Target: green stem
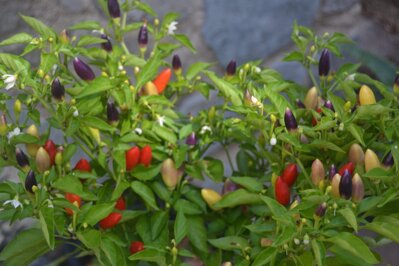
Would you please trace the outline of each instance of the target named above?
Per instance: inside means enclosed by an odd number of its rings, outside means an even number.
[[[222,145],[225,152],[230,166],[232,171],[234,170],[234,168],[231,157],[226,145],[222,144],[224,145]]]

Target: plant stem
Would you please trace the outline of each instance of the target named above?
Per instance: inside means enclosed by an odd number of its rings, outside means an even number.
[[[234,170],[234,168],[231,157],[226,145],[222,145],[225,152],[230,166],[232,171]]]

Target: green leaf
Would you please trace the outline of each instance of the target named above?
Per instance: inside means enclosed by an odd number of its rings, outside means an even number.
[[[183,34],[175,34],[171,36],[176,39],[178,41],[183,45],[188,48],[194,53],[197,51],[187,36]]]
[[[62,155],[63,163],[69,162],[73,155],[76,153],[77,149],[77,145],[72,143],[70,144],[68,144],[64,149],[64,151]]]
[[[54,220],[54,208],[52,207],[43,206],[40,210],[39,213],[39,217],[42,230],[47,243],[51,250],[53,250],[55,245],[55,240],[54,227],[55,229]]]
[[[147,249],[147,248],[143,250],[128,257],[129,260],[137,261],[141,261],[154,262],[161,266],[162,266],[166,265],[165,258],[166,257],[157,250],[149,249]]]
[[[327,240],[342,249],[346,251],[355,257],[362,259],[366,262],[371,264],[375,264],[379,262],[378,260],[370,250],[368,246],[358,237],[350,233],[346,232],[341,232],[339,233],[333,237]]]
[[[100,231],[92,229],[87,229],[89,230],[82,231],[78,231],[77,233],[77,237],[87,248],[91,249],[95,249],[100,247],[101,239],[101,235]]]
[[[275,91],[271,88],[266,88],[262,91],[266,94],[265,95],[276,108],[279,113],[279,115],[282,119],[284,117],[287,106],[289,109],[294,110],[293,106],[288,102],[286,98],[279,93]]]
[[[103,39],[102,38],[88,35],[85,35],[81,37],[76,45],[78,47],[82,47],[88,45],[98,44],[107,42],[107,40]]]
[[[26,266],[36,259],[49,251],[49,248],[43,235],[43,232],[39,229],[29,229],[19,233],[14,239],[9,242],[5,248],[1,251],[0,256],[0,261],[5,261],[4,266],[14,266],[16,265],[21,266]]]
[[[248,240],[244,238],[236,236],[225,236],[227,237],[223,237],[216,239],[209,239],[208,242],[215,247],[224,250],[234,250],[236,249],[243,250],[250,246],[249,245]]]
[[[80,22],[69,27],[70,30],[97,30],[101,29],[101,26],[99,22],[98,21],[90,20],[91,21],[86,21]]]
[[[54,182],[52,186],[62,191],[71,193],[76,194],[82,197],[83,199],[91,201],[92,200],[97,200],[97,197],[92,193],[88,191],[84,190],[82,184],[78,178],[70,175],[59,178]]]
[[[359,106],[356,110],[354,118],[354,120],[366,120],[375,119],[379,116],[377,115],[382,115],[386,114],[391,111],[392,111],[392,109],[388,107],[386,107],[377,103],[378,104],[367,105],[363,106]]]
[[[315,140],[314,140],[310,143],[307,145],[313,148],[319,149],[326,150],[326,149],[343,153],[345,153],[345,151],[340,148],[340,147],[335,144],[334,143],[322,140],[317,140],[319,139]]]
[[[257,178],[251,177],[231,177],[230,179],[235,183],[253,192],[261,192],[263,189],[263,185]]]
[[[158,125],[154,124],[154,132],[160,137],[166,141],[170,143],[176,143],[177,139],[176,135],[172,130],[165,127],[162,127]]]
[[[160,164],[158,165],[153,165],[146,167],[142,165],[138,165],[131,171],[131,175],[136,178],[142,181],[146,181],[151,180],[159,174],[162,165]]]
[[[10,74],[21,73],[26,74],[30,68],[30,66],[29,62],[25,60],[21,57],[15,55],[3,53],[0,53],[0,64],[2,64],[6,66],[9,70],[14,72]]]
[[[176,244],[179,244],[183,239],[186,236],[188,228],[187,220],[182,210],[179,210],[177,213],[174,225],[174,238],[176,242]]]
[[[266,203],[273,215],[273,216],[278,217],[280,217],[286,214],[287,212],[285,208],[275,200],[269,197],[263,196],[261,196],[261,199]]]
[[[38,143],[39,141],[40,140],[36,137],[29,134],[28,134],[23,133],[13,137],[11,140],[11,144],[16,145],[14,144],[24,143],[29,144]]]
[[[31,35],[23,32],[14,35],[6,39],[1,42],[0,41],[0,46],[5,46],[9,45],[25,43],[29,43],[33,38]]]
[[[344,209],[339,210],[339,212],[346,220],[349,224],[355,231],[356,233],[358,230],[358,226],[357,222],[356,217],[352,209],[348,208],[344,208]]]
[[[350,124],[346,126],[346,128],[353,136],[357,141],[361,143],[362,146],[366,146],[363,137],[364,133],[364,129],[363,129],[355,124],[351,123]]]
[[[143,59],[133,54],[129,54],[125,56],[127,57],[126,58],[125,65],[127,66],[136,67],[134,66],[143,67],[146,63],[147,62]]]
[[[222,161],[208,157],[205,157],[204,160],[205,167],[204,170],[207,176],[216,182],[221,182],[223,178],[224,172],[224,167]]]
[[[151,230],[152,240],[156,240],[161,232],[167,224],[168,222],[168,212],[166,211],[160,211],[153,213],[151,216]]]
[[[82,97],[92,96],[114,88],[114,84],[111,83],[110,79],[105,77],[99,76],[85,86],[82,92],[77,95],[76,96],[77,99],[84,98]]]
[[[142,11],[154,17],[155,17],[159,16],[157,14],[151,6],[143,2],[139,1],[135,1],[135,6],[137,9]]]
[[[315,259],[318,266],[323,266],[323,262],[325,255],[325,251],[323,247],[322,249],[322,244],[317,241],[318,240],[312,239],[311,244]]]
[[[174,209],[178,212],[183,212],[184,214],[191,215],[199,215],[203,213],[203,210],[197,205],[196,204],[184,199],[181,199],[181,198],[177,200],[174,205]]]
[[[21,15],[22,19],[38,33],[43,37],[49,37],[56,38],[57,35],[54,30],[35,18]]]
[[[242,105],[241,95],[240,94],[238,90],[230,83],[218,77],[217,77],[215,73],[209,71],[205,71],[205,73],[211,80],[220,91],[224,97],[231,101],[233,105]]]
[[[41,54],[40,69],[44,71],[44,73],[48,73],[52,68],[52,67],[58,63],[58,59],[56,55],[52,53],[43,53]]]
[[[373,180],[380,180],[386,182],[392,181],[392,180],[397,177],[392,173],[384,169],[380,168],[374,168],[363,174],[363,177],[365,177],[369,178]]]
[[[146,82],[150,81],[157,75],[159,66],[161,65],[161,62],[159,54],[156,54],[150,58],[145,65],[138,74],[137,77],[136,84],[136,88],[140,89]]]
[[[137,194],[152,208],[156,210],[158,210],[158,208],[156,204],[154,193],[152,191],[147,185],[142,182],[138,181],[134,181],[131,183],[131,187],[133,191]]]
[[[220,201],[213,205],[214,208],[218,209],[222,208],[240,206],[238,205],[253,204],[259,203],[262,201],[261,200],[258,194],[251,193],[244,189],[239,189],[224,195]]]
[[[85,117],[85,119],[81,121],[86,126],[99,129],[100,130],[108,131],[112,132],[116,130],[116,129],[103,120],[93,116],[88,116],[90,117]]]
[[[114,201],[113,203],[103,203],[97,204],[91,207],[85,215],[84,222],[88,224],[93,226],[101,220],[108,216],[114,209],[115,205]]]
[[[399,243],[399,229],[398,225],[390,222],[374,222],[367,224],[362,228],[367,229],[373,231],[379,234],[396,242],[397,243]]]
[[[124,254],[125,254],[114,240],[116,240],[108,236],[103,236],[100,243],[101,245],[101,249],[104,253],[111,264],[111,265],[116,266],[126,266],[126,260]]]
[[[303,62],[304,58],[304,56],[301,52],[297,51],[293,51],[289,53],[285,55],[285,56],[282,60],[287,62],[294,61]]]
[[[275,257],[278,252],[276,248],[272,247],[267,247],[269,248],[264,249],[256,256],[254,261],[252,264],[252,266],[257,266],[272,265],[273,260],[274,262]]]
[[[126,180],[124,180],[122,181],[117,183],[115,189],[112,194],[111,201],[114,201],[121,197],[123,193],[130,185]]]
[[[186,78],[187,80],[191,80],[201,72],[206,69],[210,67],[211,65],[211,64],[203,62],[198,62],[191,64],[186,73]]]
[[[194,217],[190,217],[186,219],[190,227],[187,233],[187,235],[189,239],[191,244],[199,250],[205,253],[208,253],[207,238],[207,232],[205,227],[203,218],[202,218],[198,216]]]

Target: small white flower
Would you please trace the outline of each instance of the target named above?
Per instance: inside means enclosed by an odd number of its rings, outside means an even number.
[[[259,101],[258,100],[256,97],[252,96],[251,97],[251,102],[255,105],[257,105]]]
[[[141,135],[142,133],[142,129],[140,128],[135,128],[134,131],[137,135]]]
[[[16,198],[12,200],[8,200],[3,203],[3,207],[4,206],[8,204],[11,204],[14,208],[18,208],[19,206],[23,207],[23,206],[21,202],[18,202],[20,201]]]
[[[254,73],[260,73],[261,71],[261,70],[259,67],[255,67],[254,71],[256,72]]]
[[[177,26],[178,22],[176,21],[172,21],[168,26],[168,35],[174,35],[174,33],[177,29]]]
[[[298,245],[300,244],[300,240],[298,238],[294,238],[294,242],[297,246]]]
[[[79,115],[79,113],[77,109],[73,112],[73,116],[76,117],[80,116]]]
[[[353,81],[355,79],[356,75],[355,73],[350,75],[349,75],[344,79],[347,80]]]
[[[9,141],[15,136],[18,136],[21,132],[20,128],[18,127],[16,127],[13,131],[9,132],[7,136]]]
[[[8,74],[4,74],[2,77],[3,80],[6,85],[5,89],[8,90],[14,87],[16,82],[17,76],[15,75]]]
[[[307,245],[309,244],[309,239],[304,239],[303,242],[306,246]]]
[[[207,126],[203,126],[201,129],[200,134],[202,135],[206,133],[206,132],[210,132],[211,134],[212,130],[211,127]]]
[[[272,136],[271,140],[270,138],[270,145],[275,146],[277,143],[277,138],[276,140],[275,136]]]
[[[160,126],[163,127],[165,122],[165,116],[158,116],[157,121]]]
[[[123,65],[119,64],[118,69],[119,71],[123,71],[124,69]]]
[[[54,206],[52,202],[53,201],[48,200],[48,208],[54,208]]]

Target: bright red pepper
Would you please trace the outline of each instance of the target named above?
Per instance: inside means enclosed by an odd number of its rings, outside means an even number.
[[[312,122],[312,126],[316,126],[318,123],[317,119],[314,117],[312,117],[312,121],[310,122]],[[318,108],[316,109],[317,113],[321,113],[322,111],[322,109],[320,108]]]
[[[83,158],[79,160],[76,164],[74,168],[74,170],[78,170],[82,172],[89,172],[91,171],[91,167],[89,162],[85,159],[83,159]]]
[[[65,193],[65,199],[69,201],[69,202],[73,204],[75,202],[77,202],[79,208],[81,205],[81,200],[80,196],[76,195],[77,194],[70,193],[66,192],[68,193]],[[65,208],[65,212],[66,211],[68,215],[73,215],[73,210],[69,208]]]
[[[138,163],[140,159],[140,149],[137,147],[132,147],[132,148],[127,151],[126,151],[125,155],[126,161],[126,170],[129,171],[133,169]]]
[[[140,241],[135,241],[131,243],[130,248],[130,252],[131,254],[135,254],[136,253],[144,250],[144,243]]]
[[[126,204],[123,198],[124,197],[120,197],[117,201],[115,205],[115,208],[122,211],[126,209]]]
[[[351,175],[353,175],[354,169],[355,168],[353,162],[350,162],[346,164],[341,167],[338,172],[342,177],[346,169],[347,170],[349,171]]]
[[[298,175],[298,172],[297,165],[293,163],[291,163],[286,166],[281,176],[282,180],[290,187],[294,184]]]
[[[278,177],[275,184],[275,197],[278,202],[283,205],[288,205],[290,201],[290,190],[289,186],[285,183],[281,177]]]
[[[163,70],[159,73],[159,74],[153,81],[153,82],[157,88],[158,92],[158,94],[161,94],[165,89],[169,82],[172,73],[171,68],[167,68]]]
[[[100,221],[99,224],[102,229],[109,229],[115,227],[118,223],[121,220],[122,216],[120,213],[116,212],[112,212],[105,218]]]
[[[52,165],[54,165],[55,161],[55,157],[57,152],[57,148],[54,142],[50,139],[49,140],[48,139],[43,147],[47,152],[50,158],[51,164]]]
[[[148,145],[147,145],[142,148],[141,152],[140,161],[139,159],[140,164],[142,164],[147,167],[151,164],[152,158],[152,150],[150,146]]]

